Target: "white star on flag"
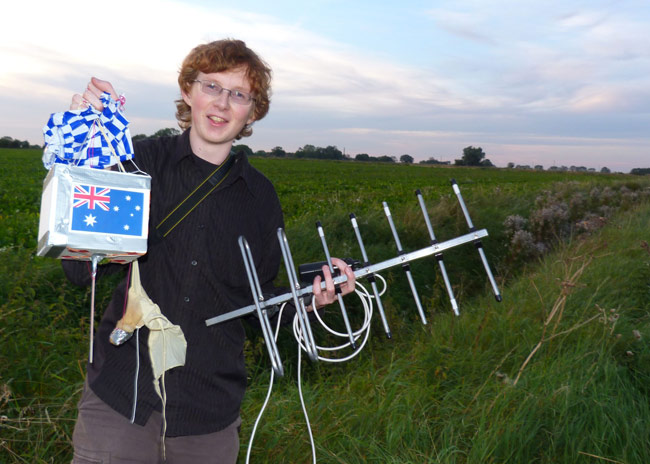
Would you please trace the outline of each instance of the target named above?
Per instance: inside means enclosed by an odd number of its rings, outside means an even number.
[[[96,217],[95,217],[91,214],[87,215],[86,214],[84,221],[85,222],[87,226],[94,226],[96,222]]]

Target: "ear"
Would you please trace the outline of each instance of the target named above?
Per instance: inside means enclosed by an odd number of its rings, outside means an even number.
[[[251,105],[250,114],[249,118],[246,123],[247,126],[252,124],[252,123],[256,121],[255,116],[255,106],[253,105]]]
[[[191,98],[187,92],[183,91],[181,91],[181,94],[182,98],[187,105],[191,108],[192,107],[192,103]]]

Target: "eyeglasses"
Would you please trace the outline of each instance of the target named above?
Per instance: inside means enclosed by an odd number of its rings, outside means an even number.
[[[215,96],[220,96],[224,91],[228,92],[231,102],[241,105],[248,105],[256,99],[249,93],[237,90],[225,89],[215,82],[211,81],[193,80],[200,84],[202,92],[208,95]]]

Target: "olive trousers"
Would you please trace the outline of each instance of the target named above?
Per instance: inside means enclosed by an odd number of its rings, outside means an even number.
[[[163,422],[161,413],[154,411],[145,426],[139,426],[115,411],[94,394],[88,386],[84,385],[83,393],[78,406],[78,415],[73,434],[74,456],[72,464],[146,464],[194,464],[198,463],[235,464],[239,450],[239,434],[240,418],[223,430],[211,434],[174,437],[165,437],[163,445],[162,430]]]

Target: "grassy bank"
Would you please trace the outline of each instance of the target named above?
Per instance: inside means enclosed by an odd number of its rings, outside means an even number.
[[[321,463],[413,463],[417,462],[456,463],[650,463],[650,443],[648,439],[650,367],[650,255],[647,245],[650,206],[619,217],[609,227],[586,239],[571,243],[545,258],[536,268],[503,288],[504,302],[498,305],[490,296],[480,297],[465,305],[460,319],[448,313],[436,315],[429,327],[413,326],[399,328],[390,342],[381,337],[378,323],[370,346],[355,360],[342,366],[306,365],[305,396]],[[279,381],[255,442],[254,462],[309,462],[310,451],[294,378]],[[255,379],[244,406],[244,437],[248,437],[268,382],[261,373]]]

